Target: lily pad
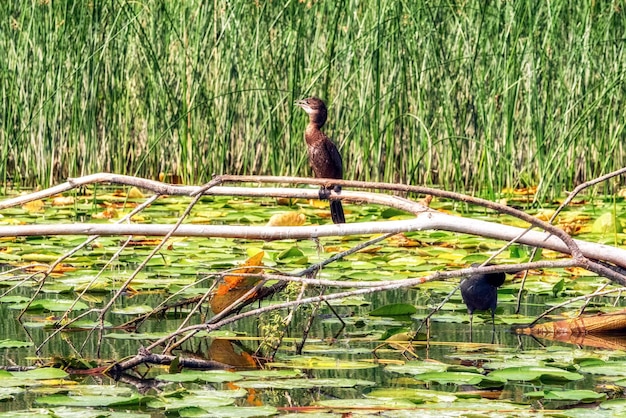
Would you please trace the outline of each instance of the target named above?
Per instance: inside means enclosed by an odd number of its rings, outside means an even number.
[[[606,394],[602,393],[598,393],[590,390],[564,390],[560,391],[554,390],[549,390],[545,391],[539,391],[527,393],[524,396],[534,399],[538,399],[566,401],[572,401],[588,403],[595,402],[606,399]]]
[[[441,384],[448,384],[450,383],[460,385],[478,385],[486,376],[477,373],[459,372],[452,372],[448,371],[446,372],[435,372],[419,374],[413,377],[418,381],[431,382],[435,382]]]
[[[569,372],[558,368],[537,366],[524,366],[520,367],[512,367],[493,371],[488,374],[488,376],[496,379],[501,379],[509,381],[533,381],[537,380],[548,381],[573,381],[582,379],[584,377],[577,373]]]
[[[398,373],[411,374],[419,374],[435,372],[442,372],[446,371],[449,366],[447,364],[438,362],[430,361],[411,361],[413,362],[408,362],[402,365],[390,365],[385,367],[385,371],[390,371]]]
[[[610,361],[608,362],[604,362],[587,365],[582,365],[579,370],[580,372],[598,375],[611,376],[626,376],[626,362],[622,361]]]
[[[162,374],[157,376],[156,379],[173,382],[188,382],[199,381],[215,383],[232,382],[243,379],[243,376],[237,373],[219,370],[214,370],[210,371],[184,371],[180,373],[168,374]]]
[[[150,397],[134,395],[128,397],[112,396],[83,395],[79,396],[57,395],[51,395],[49,396],[44,396],[36,399],[35,402],[41,405],[49,405],[83,407],[112,406],[129,406],[145,404]]]
[[[178,414],[182,417],[204,417],[208,416],[218,418],[248,418],[273,416],[278,414],[278,410],[271,406],[248,407],[226,406],[224,407],[219,407],[207,409],[199,408],[192,408],[180,410]]]
[[[18,348],[29,347],[34,346],[34,343],[27,341],[5,340],[0,340],[0,349],[13,348]]]
[[[358,386],[376,386],[375,382],[363,380],[335,378],[336,379],[290,379],[268,380],[244,381],[237,383],[237,386],[250,389],[263,389],[267,388],[280,389],[291,389],[302,388],[306,389],[313,388],[348,388]]]
[[[374,310],[369,313],[370,316],[392,316],[411,315],[416,314],[417,310],[414,305],[409,304],[405,304],[399,303],[397,304],[392,304],[386,305]]]
[[[281,362],[275,362],[266,364],[268,367],[289,368],[293,368],[317,370],[321,370],[325,369],[332,370],[353,370],[373,368],[377,368],[379,366],[373,363],[343,360],[333,358],[321,357],[295,356]]]
[[[27,309],[27,311],[38,311],[63,312],[67,311],[71,306],[74,311],[85,310],[89,308],[85,303],[79,301],[60,299],[42,299],[34,301],[27,307],[27,303],[19,303],[8,306],[10,309],[19,310]]]
[[[400,388],[381,388],[373,390],[367,394],[368,398],[375,398],[401,400],[409,400],[416,403],[431,402],[455,402],[457,398],[456,394],[444,392],[422,389]]]

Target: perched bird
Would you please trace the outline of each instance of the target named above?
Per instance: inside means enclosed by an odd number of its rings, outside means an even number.
[[[301,107],[309,116],[309,123],[306,128],[305,137],[308,149],[309,162],[316,178],[343,179],[343,167],[341,155],[335,145],[321,129],[327,119],[327,109],[324,102],[320,99],[316,97],[310,97],[296,102],[295,104]],[[331,216],[334,223],[345,223],[345,219],[342,205],[340,200],[331,200],[330,205]],[[321,187],[319,194],[320,199],[328,199],[332,190],[339,194],[341,187],[337,185],[325,185]]]
[[[468,312],[470,316],[470,335],[472,331],[473,312],[477,310],[491,310],[493,329],[495,332],[495,313],[497,305],[497,288],[501,286],[504,282],[506,277],[505,273],[479,273],[471,275],[462,281],[460,287],[463,300],[467,307]],[[479,267],[479,264],[472,264],[472,267]]]

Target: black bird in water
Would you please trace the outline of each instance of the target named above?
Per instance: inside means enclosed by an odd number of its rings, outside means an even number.
[[[497,305],[497,288],[501,286],[504,282],[506,277],[505,273],[479,273],[471,275],[462,281],[460,287],[463,300],[467,307],[470,318],[470,336],[472,332],[473,313],[477,310],[491,310],[493,329],[495,332],[495,313]],[[479,264],[472,264],[472,267],[479,267]]]
[[[335,145],[321,129],[327,119],[327,109],[324,102],[315,96],[295,102],[297,105],[304,109],[309,116],[309,123],[306,128],[305,137],[308,149],[309,162],[316,178],[343,179],[343,168],[341,155]],[[331,216],[334,223],[345,223],[345,219],[342,205],[340,200],[330,200],[330,206]],[[326,185],[321,187],[319,194],[320,199],[328,199],[332,190],[339,194],[341,187],[337,185]]]

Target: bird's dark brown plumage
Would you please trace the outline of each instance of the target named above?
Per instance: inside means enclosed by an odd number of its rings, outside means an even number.
[[[304,109],[309,116],[309,121],[305,133],[305,138],[308,149],[309,162],[313,170],[315,177],[320,178],[343,179],[343,168],[341,155],[333,142],[321,131],[321,127],[325,124],[327,117],[327,109],[323,101],[315,96],[295,102],[296,104]],[[331,200],[330,205],[332,219],[334,223],[345,223],[345,218],[341,201],[337,200]],[[341,187],[337,185],[324,185],[320,190],[320,198],[324,199],[328,198],[332,189],[339,194]]]

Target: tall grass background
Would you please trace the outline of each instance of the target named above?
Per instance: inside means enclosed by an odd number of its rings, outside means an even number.
[[[328,134],[338,143],[344,158],[345,178],[423,184],[492,196],[506,187],[539,186],[542,194],[549,197],[580,182],[626,165],[624,121],[626,114],[626,12],[619,1],[447,1],[349,0],[303,1],[99,0],[87,1],[33,0],[0,2],[0,182],[15,186],[47,186],[67,178],[105,170],[156,178],[161,171],[178,176],[186,183],[200,183],[219,173],[240,174],[310,175],[303,138],[307,115],[292,102],[312,94],[324,98],[329,106]]]

